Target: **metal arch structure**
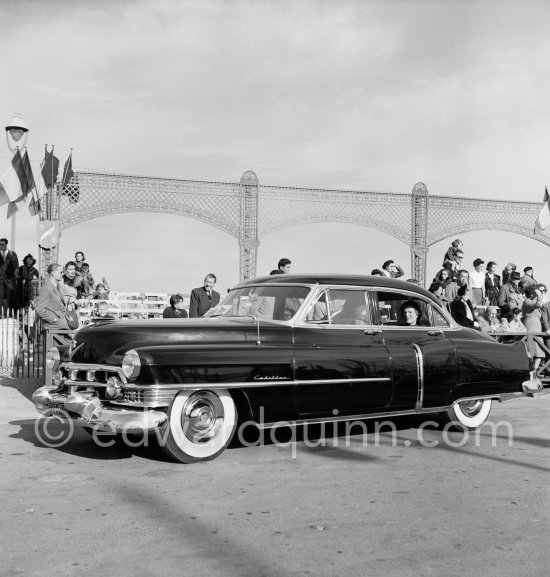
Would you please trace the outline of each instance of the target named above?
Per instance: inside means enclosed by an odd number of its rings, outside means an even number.
[[[59,214],[59,222],[61,231],[86,221],[112,214],[135,212],[164,213],[190,217],[216,227],[237,238],[239,237],[241,207],[240,202],[240,185],[236,183],[228,183],[171,179],[85,172],[75,172],[68,186],[64,187],[60,195]]]
[[[470,231],[495,230],[520,234],[550,246],[550,231],[533,233],[534,224],[541,207],[540,203],[507,201],[430,195],[425,184],[420,182],[414,185],[411,193],[391,193],[260,185],[257,174],[247,170],[238,183],[186,180],[84,172],[76,172],[69,184],[62,189],[59,185],[51,194],[59,195],[48,202],[58,205],[57,216],[60,232],[80,223],[110,214],[134,212],[159,212],[189,217],[219,228],[236,239],[240,248],[240,279],[245,280],[256,276],[257,253],[261,238],[278,231],[308,224],[330,222],[355,224],[383,232],[407,244],[411,251],[411,275],[424,285],[426,280],[426,264],[429,247],[442,240]]]

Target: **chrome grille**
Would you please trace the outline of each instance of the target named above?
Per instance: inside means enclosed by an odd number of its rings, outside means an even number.
[[[110,376],[116,376],[124,382],[126,380],[122,372],[120,367],[102,365],[67,363],[62,363],[60,370],[65,378],[75,383],[80,381],[104,385]],[[90,371],[93,381],[87,381],[87,375]]]
[[[123,400],[126,402],[144,402],[144,390],[138,389],[133,389],[125,388],[123,394]]]
[[[127,404],[151,406],[168,406],[178,391],[166,389],[161,390],[148,388],[146,389],[142,389],[131,387],[125,387],[123,390],[122,396],[116,400],[116,404]]]

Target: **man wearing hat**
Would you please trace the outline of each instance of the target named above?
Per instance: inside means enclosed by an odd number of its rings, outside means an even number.
[[[520,283],[521,275],[518,271],[511,274],[510,280],[505,283],[500,289],[498,297],[498,306],[502,308],[502,307],[506,306],[510,309],[516,308],[516,307],[521,309],[524,299]]]

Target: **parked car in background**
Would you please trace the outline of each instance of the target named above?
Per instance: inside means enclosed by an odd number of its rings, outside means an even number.
[[[174,460],[187,463],[215,458],[227,447],[238,425],[250,421],[265,429],[282,420],[296,425],[408,415],[428,415],[460,427],[477,428],[487,419],[493,402],[548,393],[531,368],[531,360],[523,341],[504,345],[477,331],[458,326],[434,296],[416,285],[385,277],[330,275],[276,275],[240,283],[202,319],[174,319],[101,323],[78,330],[69,350],[53,349],[48,352],[48,363],[54,378],[34,393],[33,400],[42,415],[56,414],[92,429],[115,432],[131,430],[157,432],[163,450]]]

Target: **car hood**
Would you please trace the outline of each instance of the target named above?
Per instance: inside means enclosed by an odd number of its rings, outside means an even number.
[[[185,344],[204,345],[228,344],[246,341],[255,338],[256,326],[252,320],[190,319],[170,319],[154,320],[150,319],[142,321],[131,320],[127,321],[106,321],[84,327],[76,333],[71,349],[71,360],[75,362],[94,363],[119,364],[123,356],[128,350],[154,346],[167,346]]]

